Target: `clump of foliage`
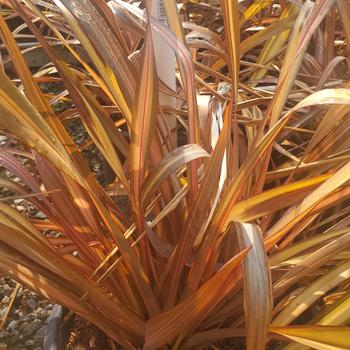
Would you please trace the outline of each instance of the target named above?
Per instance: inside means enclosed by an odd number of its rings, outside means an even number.
[[[1,0],[0,32],[3,48],[0,77],[0,128],[7,141],[0,146],[0,165],[12,176],[0,178],[0,186],[14,193],[0,202],[0,269],[44,296],[65,306],[97,326],[125,349],[165,349],[246,348],[250,350],[270,349],[350,349],[350,260],[349,197],[350,162],[349,123],[350,99],[348,59],[350,36],[350,5],[347,0],[265,1],[210,0],[206,2],[163,0],[168,28],[153,18],[151,1],[140,2],[117,0],[55,0],[51,1]],[[155,41],[163,40],[176,56],[175,89],[158,77]],[[94,147],[117,176],[111,184],[98,181],[89,167],[86,151]],[[42,215],[25,217],[12,207],[14,198],[26,198]],[[27,66],[26,53],[41,49],[50,63],[34,71]],[[82,124],[88,138],[78,143],[68,132],[68,124],[73,122]],[[177,133],[185,138],[185,146],[177,146]]]

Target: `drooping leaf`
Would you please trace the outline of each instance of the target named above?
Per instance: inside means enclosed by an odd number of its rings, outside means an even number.
[[[268,326],[269,326],[273,304],[271,274],[264,246],[262,233],[257,225],[235,222],[239,244],[242,249],[250,248],[248,253],[243,262],[244,284],[244,301],[246,328],[247,350],[264,350],[267,337]]]

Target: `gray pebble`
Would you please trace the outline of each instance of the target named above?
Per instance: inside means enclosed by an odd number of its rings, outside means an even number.
[[[8,285],[6,285],[2,287],[1,290],[2,295],[7,296],[9,297],[9,295],[10,297],[13,291],[13,288]]]
[[[0,331],[0,339],[2,339],[7,337],[11,334],[9,332],[5,331]]]
[[[16,206],[16,208],[19,212],[23,212],[26,208],[24,206],[20,205]]]
[[[48,217],[41,211],[39,211],[35,214],[36,218],[41,219],[45,219]]]
[[[8,324],[7,329],[8,331],[12,331],[16,329],[18,325],[18,321],[14,320],[13,320]]]
[[[30,296],[31,298],[36,300],[38,297],[36,293],[31,291],[28,293],[29,298]]]
[[[25,327],[23,328],[22,333],[25,337],[27,337],[35,333],[36,330],[40,328],[41,324],[41,320],[37,319],[35,319]]]
[[[24,322],[20,323],[19,330],[22,334],[23,329],[26,329],[29,325],[31,323],[27,322],[29,321],[29,319],[28,317],[28,321],[22,321]]]
[[[47,327],[46,325],[45,325],[41,327],[36,331],[35,335],[36,333],[36,336],[44,336],[46,335]]]
[[[11,331],[11,336],[19,336],[19,331],[15,329]]]
[[[33,310],[35,310],[37,307],[37,301],[31,298],[32,299],[28,299],[27,301],[27,305]]]
[[[53,308],[53,304],[48,304],[45,306],[45,310],[51,310]]]
[[[48,316],[49,312],[47,310],[43,310],[37,313],[39,319],[46,319]]]
[[[15,199],[14,202],[15,205],[19,205],[25,201],[22,199]]]
[[[24,316],[20,316],[20,318],[18,320],[19,323],[25,322],[29,322],[30,321],[30,317],[27,315],[22,315]]]
[[[41,307],[37,307],[34,311],[33,314],[37,315],[41,313],[41,312],[45,310]]]
[[[31,313],[27,315],[31,318],[29,319],[32,320],[38,319],[37,315],[33,313]]]
[[[14,311],[16,312],[15,313],[18,317],[22,317],[24,314],[24,312],[22,310],[18,309]]]
[[[42,346],[43,343],[45,338],[44,336],[39,336],[35,335],[33,339],[35,347],[36,346],[40,346],[38,345]]]
[[[34,342],[31,338],[29,341],[28,339],[25,343],[25,346],[30,347],[28,346],[33,346],[34,344]]]

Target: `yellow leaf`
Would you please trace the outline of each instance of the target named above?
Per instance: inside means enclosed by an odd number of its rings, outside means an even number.
[[[270,331],[283,335],[301,344],[309,346],[319,350],[350,350],[350,327],[343,327],[321,326],[292,326],[290,327],[271,327]]]

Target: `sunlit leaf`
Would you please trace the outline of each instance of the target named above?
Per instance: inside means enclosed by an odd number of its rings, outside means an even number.
[[[273,332],[281,334],[293,340],[302,344],[306,345],[322,350],[347,350],[350,346],[350,341],[349,334],[350,330],[349,327],[342,327],[320,326],[295,326],[286,328],[280,327],[272,327],[269,329]]]

